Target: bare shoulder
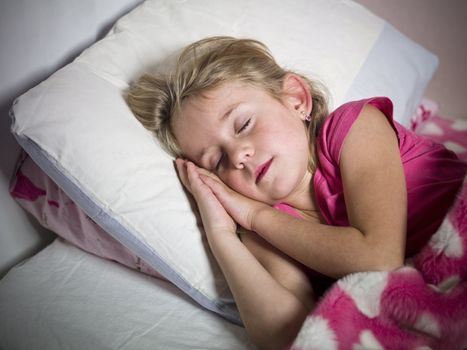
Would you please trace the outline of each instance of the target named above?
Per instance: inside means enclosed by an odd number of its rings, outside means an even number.
[[[371,151],[368,147],[373,147],[378,144],[382,146],[386,145],[389,147],[382,147],[382,150],[388,150],[394,146],[398,146],[396,133],[385,115],[377,108],[371,105],[365,105],[350,130],[342,146],[341,160],[350,154],[354,153],[357,149]],[[353,159],[353,161],[358,161],[358,159]],[[379,156],[383,156],[383,154],[379,154]]]
[[[360,185],[366,187],[362,181],[367,179],[371,183],[376,181],[375,176],[391,183],[395,179],[392,177],[388,178],[393,169],[398,169],[397,173],[401,173],[402,169],[399,146],[396,132],[392,127],[386,116],[378,109],[370,105],[366,105],[362,110],[359,116],[352,126],[343,144],[340,159],[340,167],[344,184]],[[399,180],[401,176],[396,176]]]

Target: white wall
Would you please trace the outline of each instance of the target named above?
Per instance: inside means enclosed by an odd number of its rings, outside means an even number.
[[[14,98],[48,77],[52,73],[72,60],[85,48],[103,36],[108,31],[115,20],[139,4],[143,0],[0,0],[0,278],[4,275],[10,267],[39,250],[53,238],[52,234],[35,223],[34,219],[25,213],[9,195],[8,187],[14,165],[19,153],[19,147],[9,131],[10,123],[8,112]]]

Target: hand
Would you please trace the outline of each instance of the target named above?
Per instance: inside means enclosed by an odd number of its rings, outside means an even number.
[[[230,232],[234,234],[236,230],[236,224],[213,193],[209,186],[208,187],[200,177],[201,172],[208,173],[206,170],[199,168],[191,162],[181,159],[176,159],[176,165],[180,178],[180,179],[183,184],[193,196],[198,206],[205,231],[208,236],[208,241],[211,234],[221,232]]]
[[[193,166],[199,174],[199,177],[203,184],[208,187],[218,200],[225,210],[236,223],[248,230],[252,230],[252,226],[253,220],[257,212],[263,208],[269,206],[263,203],[247,197],[233,190],[223,183],[219,177],[205,169],[198,167],[191,162],[181,159],[177,159],[176,162],[182,182],[193,195],[188,179],[180,170],[183,164]]]
[[[258,212],[262,209],[269,206],[265,203],[254,200],[239,193],[233,190],[226,185],[215,175],[205,170],[200,173],[200,177],[204,184],[208,186],[227,212],[239,225],[248,230],[253,231],[253,221]]]

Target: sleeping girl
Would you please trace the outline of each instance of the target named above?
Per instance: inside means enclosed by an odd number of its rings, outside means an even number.
[[[176,165],[180,179],[197,203],[209,245],[229,284],[248,334],[260,348],[284,348],[295,338],[306,316],[314,307],[324,285],[350,273],[362,271],[391,271],[402,266],[405,258],[416,254],[439,227],[463,182],[467,167],[448,149],[413,133],[394,121],[392,103],[387,97],[376,97],[346,103],[329,114],[324,89],[314,81],[279,66],[264,45],[258,41],[225,37],[212,37],[193,43],[184,49],[173,72],[157,75],[145,74],[129,89],[128,102],[137,119],[154,134],[165,148],[176,157]]]

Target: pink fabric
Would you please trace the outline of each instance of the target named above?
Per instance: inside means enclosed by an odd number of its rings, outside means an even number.
[[[441,116],[437,113],[439,108],[437,103],[428,99],[423,99],[421,104],[418,107],[411,121],[411,130],[420,135],[424,135],[434,141],[442,144],[456,153],[461,160],[467,163],[467,120],[456,119],[448,116]]]
[[[293,207],[288,205],[285,203],[279,203],[272,206],[276,209],[282,212],[290,215],[299,219],[302,219],[302,217],[298,211]]]
[[[406,256],[412,256],[425,244],[440,225],[453,201],[462,183],[467,168],[465,163],[459,160],[453,152],[425,137],[418,135],[395,122],[392,115],[393,110],[392,103],[388,98],[378,97],[344,104],[332,113],[325,122],[318,138],[318,157],[319,165],[314,177],[314,188],[319,209],[328,224],[340,226],[349,226],[349,221],[347,216],[339,165],[342,146],[345,138],[364,105],[370,104],[381,110],[387,117],[398,137],[402,161],[407,184],[408,210]]]
[[[88,252],[106,259],[112,260],[133,269],[137,270],[154,277],[162,278],[159,273],[126,248],[101,228],[68,197],[65,192],[54,183],[32,160],[29,156],[23,153],[20,159],[18,167],[10,189],[10,194],[22,207],[33,215],[42,225],[76,246]]]
[[[337,281],[319,301],[315,309],[309,314],[290,348],[294,350],[317,349],[341,350],[354,349],[415,349],[464,350],[467,346],[467,181],[464,186],[441,226],[422,249],[406,266],[392,272],[365,272],[350,274]]]

